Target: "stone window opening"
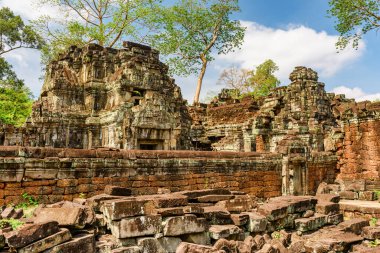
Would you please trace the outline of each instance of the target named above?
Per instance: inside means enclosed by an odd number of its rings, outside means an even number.
[[[134,102],[134,106],[136,106],[140,105],[140,101],[144,98],[145,94],[145,90],[136,88],[134,88],[131,93],[132,93],[132,95],[134,99],[133,104]]]

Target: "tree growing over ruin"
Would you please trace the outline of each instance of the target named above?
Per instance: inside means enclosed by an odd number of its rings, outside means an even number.
[[[129,37],[137,38],[137,35],[141,35],[141,31],[148,29],[148,18],[155,4],[161,2],[152,0],[40,0],[40,4],[44,5],[53,6],[59,9],[62,14],[58,17],[53,17],[45,14],[33,23],[37,31],[48,41],[47,46],[43,48],[43,52],[45,61],[55,57],[72,45],[83,46],[90,43],[96,43],[105,47],[111,47],[120,46],[122,41]]]
[[[341,34],[336,45],[339,49],[343,49],[352,42],[353,47],[357,49],[359,42],[363,35],[372,30],[378,30],[380,27],[380,0],[330,0],[330,9],[328,12],[331,17],[335,17],[337,19],[335,29]]]
[[[223,85],[229,88],[233,91],[230,95],[234,98],[238,99],[247,96],[251,96],[255,98],[268,95],[271,89],[277,87],[280,83],[279,79],[274,75],[275,72],[279,70],[279,69],[275,62],[269,59],[257,66],[255,70],[240,69],[235,66],[227,69],[223,70],[219,78],[218,83]]]
[[[161,32],[150,36],[150,42],[165,55],[169,56],[167,62],[171,68],[172,73],[185,76],[193,74],[198,74],[198,79],[196,91],[194,98],[194,103],[198,103],[203,80],[208,65],[214,58],[212,53],[225,54],[233,50],[241,45],[243,41],[245,30],[237,20],[232,20],[230,17],[232,13],[240,11],[237,0],[214,0],[210,1],[202,0],[180,0],[172,6],[162,6],[155,11],[156,15],[156,20],[161,26]]]

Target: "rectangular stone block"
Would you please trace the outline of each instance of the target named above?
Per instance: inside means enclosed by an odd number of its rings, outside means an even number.
[[[359,235],[362,231],[362,228],[369,226],[369,221],[365,219],[361,218],[356,218],[354,219],[348,220],[341,223],[337,226],[337,228],[343,230],[343,231],[352,232]]]
[[[266,203],[258,207],[258,213],[265,216],[269,221],[273,221],[278,219],[283,218],[288,215],[287,209],[288,211],[288,205],[281,203],[276,204],[274,203]]]
[[[339,193],[341,199],[349,199],[351,200],[358,199],[358,193],[351,191],[343,191]]]
[[[187,234],[204,232],[207,228],[207,224],[205,220],[206,219],[198,218],[194,215],[185,215],[187,216],[182,216],[166,218],[163,223],[164,228],[163,229],[164,236],[175,236]]]
[[[267,229],[266,228],[268,221],[265,216],[261,215],[257,213],[252,212],[248,212],[243,214],[248,214],[249,218],[247,228],[249,232],[263,232]]]
[[[316,196],[318,200],[318,204],[320,202],[328,202],[339,203],[340,199],[340,196],[337,194],[317,194]]]
[[[295,222],[295,226],[298,231],[304,232],[309,231],[313,231],[318,229],[323,226],[327,223],[327,216],[325,215],[321,215],[317,214],[313,217],[308,218],[304,218],[296,219]]]
[[[129,218],[125,218],[119,221],[112,221],[110,225],[111,230],[113,235],[117,238],[127,238],[143,236],[150,235],[158,234],[161,230],[162,217],[158,215],[148,215],[146,216],[141,216]]]
[[[367,226],[362,228],[362,232],[361,234],[365,239],[372,240],[380,239],[380,227]]]
[[[211,238],[217,240],[230,237],[232,235],[237,235],[241,233],[242,233],[242,229],[234,225],[214,225],[210,226],[208,231]]]
[[[327,223],[330,224],[336,225],[342,222],[343,222],[344,219],[343,214],[336,214],[332,215],[329,215],[327,218]]]
[[[95,242],[95,238],[93,234],[79,234],[74,236],[73,236],[72,240],[66,242],[53,247],[53,248],[47,250],[43,253],[89,253],[96,252]]]
[[[155,208],[153,201],[147,200],[137,200],[133,198],[127,198],[129,199],[107,200],[102,203],[103,205],[102,210],[105,217],[111,220],[119,220],[124,218],[142,215],[148,215],[152,214]]]
[[[339,205],[338,203],[326,202],[320,202],[316,205],[316,209],[315,209],[317,213],[328,215],[338,214],[339,212]]]
[[[55,246],[70,240],[72,237],[70,232],[68,229],[63,228],[61,231],[57,233],[47,237],[34,243],[30,244],[27,246],[18,250],[18,253],[22,253],[41,252],[51,248]]]

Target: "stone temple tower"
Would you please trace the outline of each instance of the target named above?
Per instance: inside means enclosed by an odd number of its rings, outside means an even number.
[[[180,89],[168,75],[168,67],[159,61],[159,52],[147,46],[125,41],[123,49],[104,48],[95,44],[91,44],[82,48],[73,47],[58,60],[51,63],[47,68],[45,80],[40,97],[34,105],[32,114],[21,134],[18,141],[27,146],[86,148],[102,147],[126,149],[159,149],[168,150],[189,148],[188,132],[191,124],[186,105],[181,95]]]

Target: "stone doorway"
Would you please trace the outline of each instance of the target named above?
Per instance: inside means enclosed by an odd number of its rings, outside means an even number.
[[[307,194],[306,175],[307,170],[306,167],[306,163],[304,162],[294,162],[296,163],[291,162],[289,165],[289,194],[292,195],[305,195]]]
[[[158,141],[148,140],[139,140],[138,143],[138,149],[143,150],[163,150],[163,141],[157,140]]]

